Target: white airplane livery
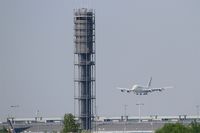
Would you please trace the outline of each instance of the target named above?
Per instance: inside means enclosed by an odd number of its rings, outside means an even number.
[[[122,91],[120,92],[128,92],[128,93],[132,92],[137,95],[147,95],[149,93],[156,92],[156,91],[160,92],[164,90],[170,88],[174,88],[172,87],[167,87],[155,88],[151,88],[152,77],[151,77],[147,85],[148,86],[133,85],[133,87],[131,89],[127,88],[117,88]]]

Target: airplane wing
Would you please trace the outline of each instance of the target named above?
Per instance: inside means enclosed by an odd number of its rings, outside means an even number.
[[[153,88],[149,89],[153,92],[156,91],[160,91],[160,92],[166,89],[174,88],[172,87],[163,87],[161,88]]]
[[[128,92],[128,93],[132,91],[131,89],[126,88],[122,88],[118,87],[117,89],[121,90],[121,92]]]

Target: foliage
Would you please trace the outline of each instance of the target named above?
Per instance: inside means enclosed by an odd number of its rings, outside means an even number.
[[[0,129],[0,133],[8,133],[8,132],[4,126],[3,129]]]
[[[200,133],[200,124],[195,121],[194,121],[189,125],[188,129],[189,128],[191,133]]]
[[[72,114],[65,114],[64,117],[64,127],[62,133],[77,132],[78,132],[79,128],[79,124],[76,123],[75,118]]]
[[[155,133],[189,133],[189,129],[183,125],[179,123],[173,124],[169,123],[171,124],[165,124],[164,127],[156,131]]]
[[[90,131],[86,130],[82,130],[81,133],[92,133]]]
[[[195,121],[193,122],[188,126],[186,126],[184,125],[179,123],[173,124],[165,124],[163,128],[162,126],[162,128],[157,130],[155,133],[200,133],[200,124],[199,124]]]

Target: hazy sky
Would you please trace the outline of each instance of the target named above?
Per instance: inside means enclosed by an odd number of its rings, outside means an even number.
[[[128,105],[127,110],[127,114],[133,116],[138,116],[138,108],[135,104],[139,102],[145,103],[142,109],[142,115],[176,115],[181,114],[196,115],[196,105],[200,105],[200,64],[199,60],[200,56],[200,0],[89,0],[85,1],[77,0],[0,0],[0,121],[5,119],[9,115],[13,115],[17,117],[35,117],[37,109],[43,117],[48,117],[63,116],[64,113],[73,112],[74,105],[73,76],[73,51],[74,47],[73,38],[73,9],[79,7],[88,6],[96,9],[96,45],[97,57],[96,61],[97,67],[97,108],[99,116],[121,116],[124,112],[124,104]],[[133,94],[120,93],[115,87],[131,87],[136,83],[146,85],[151,75],[153,78],[152,87],[174,86],[174,89],[167,90],[162,93],[154,93],[147,96],[137,96]],[[19,105],[19,108],[11,108],[10,105]]]

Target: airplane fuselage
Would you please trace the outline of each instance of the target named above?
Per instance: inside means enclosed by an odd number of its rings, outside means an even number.
[[[134,85],[132,89],[135,94],[138,95],[147,95],[148,93],[149,91],[150,93],[149,88],[149,87],[144,86]]]

